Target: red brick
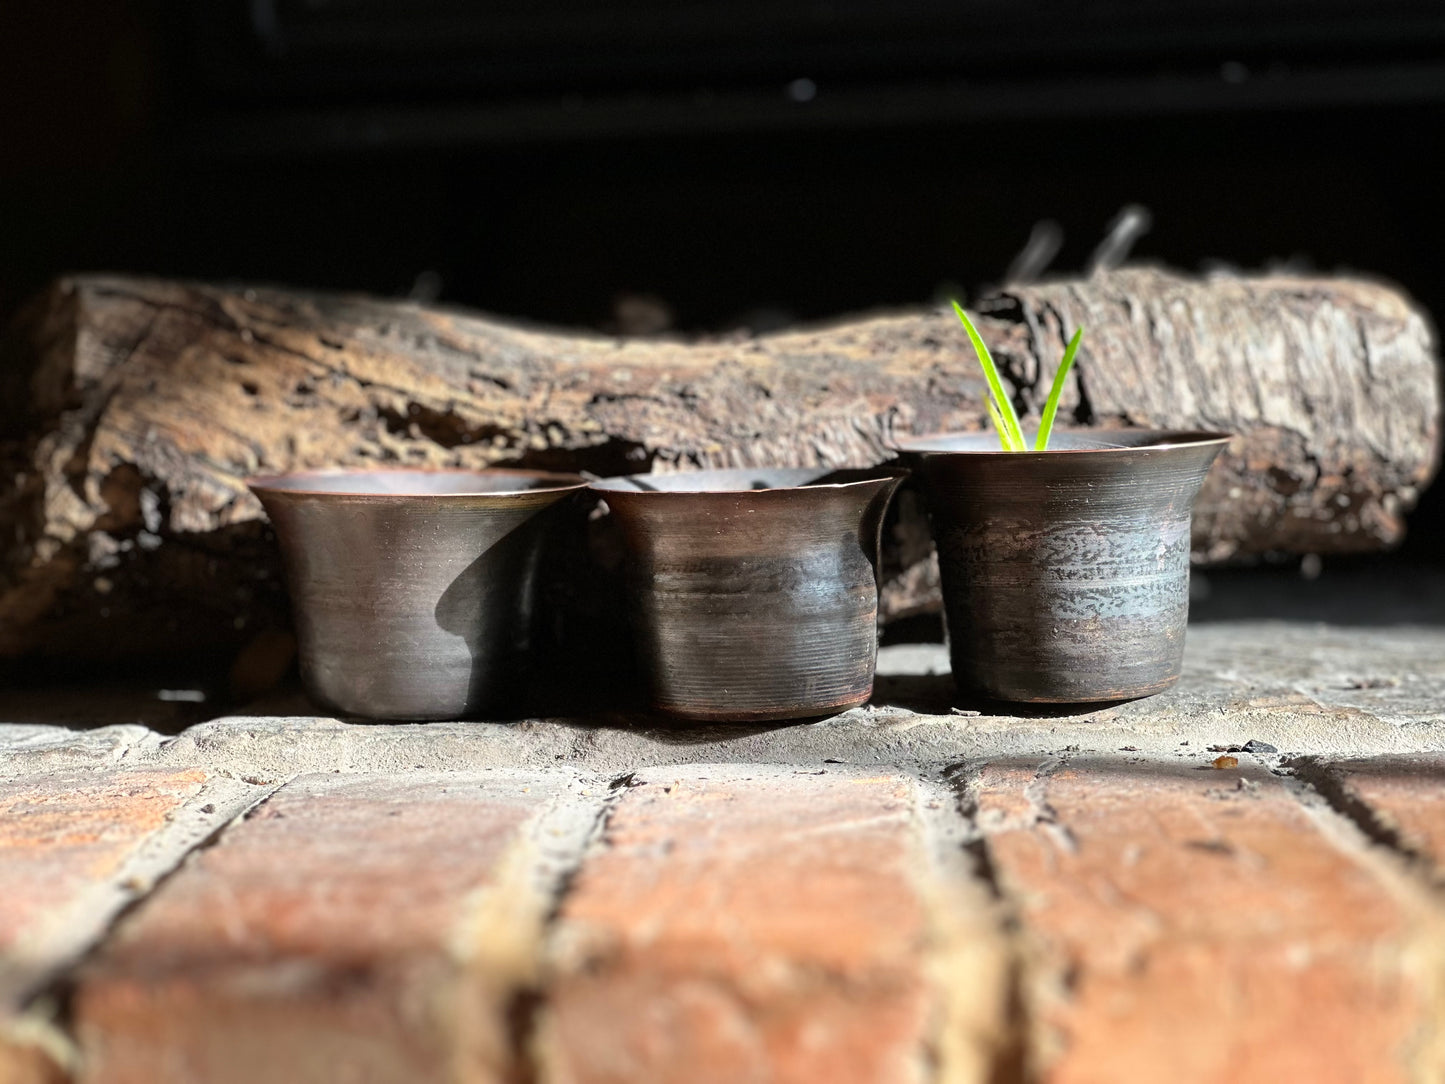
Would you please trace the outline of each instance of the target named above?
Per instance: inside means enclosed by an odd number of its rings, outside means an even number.
[[[176,810],[199,791],[207,776],[201,771],[136,770],[100,774],[70,773],[0,782],[0,957],[77,899],[86,888],[115,875],[143,840],[162,826]]]
[[[35,1025],[17,1016],[30,989],[71,961],[62,953],[85,941],[85,931],[73,928],[91,917],[98,937],[110,913],[103,907],[94,915],[75,913],[88,897],[118,876],[126,861],[202,786],[207,776],[201,771],[134,770],[98,773],[70,772],[0,782],[0,1084],[51,1084],[66,1078],[49,1043],[36,1034]]]
[[[513,1071],[504,1015],[515,975],[481,975],[470,981],[463,962],[477,948],[494,961],[516,953],[522,971],[539,935],[517,911],[530,886],[516,878],[517,856],[526,854],[527,827],[558,791],[509,776],[346,777],[306,776],[288,785],[212,848],[197,855],[125,924],[80,984],[75,1006],[78,1034],[91,1082],[140,1084],[285,1081],[356,1081],[503,1080]],[[499,944],[472,945],[472,922]],[[501,894],[500,907],[487,908],[488,892]]]
[[[1425,991],[1413,983],[1411,969],[1424,921],[1412,897],[1342,837],[1328,837],[1281,782],[1258,768],[1218,771],[1193,765],[1075,761],[1051,774],[1036,775],[1033,764],[1000,762],[986,767],[976,785],[980,821],[1000,885],[1017,906],[1034,953],[1033,1005],[1054,1057],[1043,1079],[1071,1083],[1299,1082],[1357,1084],[1413,1079],[1411,1061],[1429,1012]]]
[[[1337,761],[1324,766],[1326,790],[1331,782],[1355,803],[1350,812],[1393,836],[1395,845],[1432,862],[1438,873],[1445,870],[1445,754],[1395,755]]]
[[[897,1082],[923,1080],[930,1019],[938,1008],[927,981],[928,919],[917,880],[926,861],[914,817],[915,785],[902,777],[764,772],[749,780],[735,770],[709,768],[652,777],[629,790],[611,815],[603,842],[585,862],[562,909],[556,936],[558,956],[542,1050],[552,1084],[810,1082]]]
[[[69,1074],[62,1066],[43,1046],[33,1042],[27,1036],[7,1034],[0,1028],[0,1084],[62,1084],[69,1080]]]

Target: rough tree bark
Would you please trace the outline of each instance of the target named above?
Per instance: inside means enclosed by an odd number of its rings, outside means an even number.
[[[518,326],[467,313],[364,298],[90,276],[63,280],[33,302],[10,331],[0,368],[0,654],[98,658],[229,649],[287,621],[274,550],[242,481],[249,473],[328,464],[529,465],[613,473],[730,465],[878,463],[895,435],[986,425],[979,370],[957,321],[943,310],[896,313],[756,338],[627,341]],[[1196,556],[1216,562],[1272,551],[1335,553],[1383,548],[1402,537],[1402,515],[1434,471],[1440,402],[1428,322],[1394,289],[1357,279],[1185,278],[1150,269],[1125,269],[1082,280],[1011,289],[979,302],[980,323],[1025,408],[1036,413],[1067,334],[1080,321],[1088,328],[1064,412],[1079,424],[1221,428],[1240,433],[1208,482],[1197,521]],[[933,575],[915,501],[905,497],[889,556],[885,612],[893,617],[937,605]]]

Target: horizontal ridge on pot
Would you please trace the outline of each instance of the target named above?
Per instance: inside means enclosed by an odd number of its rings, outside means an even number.
[[[960,691],[1004,701],[1081,702],[1126,699],[1162,691],[1178,680],[1187,621],[1191,513],[1204,476],[1229,436],[1211,432],[1123,430],[1055,433],[1050,451],[1003,452],[990,434],[946,434],[903,439],[898,446],[921,481],[938,551],[953,671]]]
[[[593,482],[620,525],[628,553],[629,611],[656,708],[675,717],[704,721],[756,721],[819,716],[865,703],[871,694],[876,653],[877,586],[876,561],[883,514],[903,471],[800,468],[708,471],[604,479]]]
[[[395,468],[305,471],[254,478],[247,483],[265,507],[280,541],[295,617],[303,678],[313,698],[346,714],[389,719],[437,719],[472,716],[511,692],[525,663],[533,616],[535,574],[549,510],[586,487],[581,476],[520,470],[440,470]]]

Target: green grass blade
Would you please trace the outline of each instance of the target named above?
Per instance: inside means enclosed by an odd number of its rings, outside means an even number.
[[[987,402],[988,410],[996,431],[1002,450],[1007,451],[1023,450],[1014,446],[1004,422],[991,396]]]
[[[1000,431],[1004,450],[1021,450],[1026,446],[1016,413],[1010,399],[1005,393],[998,371],[985,343],[960,304],[955,300],[952,305],[958,317],[967,331],[984,372],[996,409],[994,420]]]
[[[1047,449],[1059,403],[1067,376],[1073,364],[1083,333],[1081,326],[1075,333],[1068,345],[1056,373],[1042,416],[1035,444],[1035,450],[1042,451]]]

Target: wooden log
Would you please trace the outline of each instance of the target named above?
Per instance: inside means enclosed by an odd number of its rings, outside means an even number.
[[[243,481],[251,473],[331,464],[520,465],[614,473],[755,464],[845,464],[883,461],[896,435],[985,426],[980,370],[953,315],[941,310],[899,312],[753,338],[623,340],[523,326],[464,312],[367,298],[87,275],[63,280],[31,304],[7,334],[0,373],[0,655],[97,659],[227,651],[287,621],[275,550]],[[1065,339],[1079,320],[1088,328],[1063,414],[1079,424],[1211,427],[1240,433],[1207,485],[1198,516],[1197,557],[1217,562],[1273,551],[1340,553],[1386,547],[1402,537],[1402,517],[1434,470],[1439,408],[1433,349],[1426,319],[1392,288],[1346,279],[1184,278],[1153,269],[1125,269],[1078,281],[1015,288],[979,302],[980,324],[1027,411],[1037,411]],[[905,495],[888,550],[884,613],[893,618],[937,606],[936,582],[917,499]]]
[[[1212,563],[1273,552],[1331,554],[1366,552],[1390,547],[1405,537],[1404,517],[1439,466],[1440,380],[1430,322],[1399,290],[1363,279],[1212,276],[1202,281],[1133,268],[1085,280],[1027,286],[984,301],[983,311],[1028,329],[1027,348],[1013,359],[1012,374],[1032,410],[1042,407],[1061,337],[1081,324],[1087,328],[1075,382],[1060,407],[1090,425],[1214,428],[1238,434],[1209,479],[1195,511],[1195,558]]]

